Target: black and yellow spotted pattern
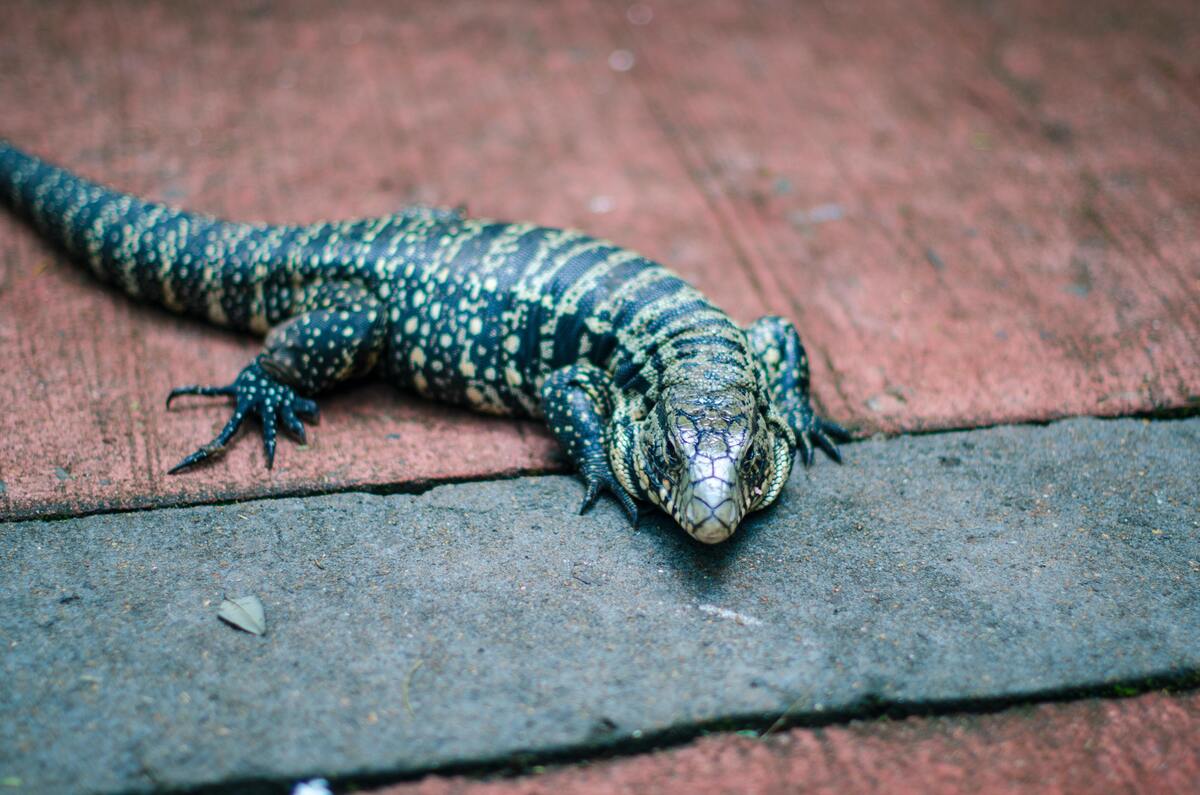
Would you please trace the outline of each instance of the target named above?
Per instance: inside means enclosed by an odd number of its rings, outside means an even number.
[[[91,183],[0,142],[0,192],[46,236],[128,294],[224,326],[265,335],[264,351],[226,387],[182,386],[170,395],[228,395],[235,412],[220,434],[172,469],[177,472],[222,452],[249,414],[261,418],[268,467],[274,459],[276,424],[303,440],[302,417],[315,417],[317,408],[309,397],[343,380],[372,374],[431,398],[458,403],[492,414],[544,417],[587,483],[584,509],[605,489],[636,517],[638,501],[666,509],[690,534],[707,543],[727,539],[746,513],[772,503],[787,479],[797,448],[809,464],[815,444],[837,459],[835,440],[847,438],[844,430],[815,416],[809,404],[807,360],[795,329],[782,318],[763,318],[745,331],[681,278],[639,255],[576,231],[468,218],[460,211],[416,207],[391,216],[302,226],[275,226],[222,221],[151,203]]]

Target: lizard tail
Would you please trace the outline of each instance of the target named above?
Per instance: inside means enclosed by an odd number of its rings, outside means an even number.
[[[195,315],[224,326],[264,332],[269,325],[267,306],[275,301],[268,284],[271,276],[279,272],[281,252],[293,236],[295,228],[232,223],[141,200],[89,181],[20,150],[0,138],[0,195],[44,236],[90,267],[98,277],[114,284],[133,297],[145,299],[177,312]]]

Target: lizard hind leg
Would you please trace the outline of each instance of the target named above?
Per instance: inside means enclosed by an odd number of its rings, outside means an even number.
[[[848,431],[836,423],[819,417],[812,408],[810,398],[810,379],[808,358],[795,327],[788,321],[778,316],[767,316],[756,321],[747,328],[749,342],[766,380],[772,403],[780,411],[795,434],[799,453],[806,467],[815,460],[815,448],[819,448],[834,461],[841,463],[841,454],[837,442],[846,442],[852,438]]]
[[[316,402],[300,394],[315,394],[340,381],[365,374],[372,369],[384,346],[385,332],[384,312],[376,300],[367,296],[357,296],[358,300],[344,305],[329,305],[330,291],[320,298],[320,308],[310,310],[273,329],[268,335],[263,353],[241,371],[233,383],[225,386],[187,386],[172,390],[167,401],[168,408],[175,398],[185,395],[226,396],[234,398],[234,410],[228,422],[212,441],[202,446],[169,471],[175,473],[221,454],[249,415],[256,415],[261,422],[265,457],[268,468],[273,468],[278,424],[303,444],[307,437],[301,417],[314,421],[319,417]]]

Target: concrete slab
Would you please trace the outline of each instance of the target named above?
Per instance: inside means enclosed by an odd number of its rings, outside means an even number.
[[[1087,795],[1099,792],[1187,793],[1197,791],[1200,780],[1200,694],[1173,696],[1154,694],[1132,699],[1040,705],[991,715],[913,718],[899,722],[859,722],[817,730],[799,729],[762,740],[726,735],[705,738],[685,748],[616,761],[568,768],[545,775],[491,782],[436,778],[379,790],[374,795],[646,795],[685,793],[692,795],[783,795],[800,791],[814,795],[854,793],[997,793],[1042,792]]]
[[[18,776],[32,792],[107,792],[322,775],[411,772],[531,751],[594,749],[700,725],[766,725],[783,715],[816,718],[879,708],[1018,698],[1200,672],[1200,419],[1167,422],[1085,420],[853,444],[844,467],[824,465],[795,475],[779,506],[746,526],[729,545],[703,548],[660,520],[632,529],[612,503],[575,517],[580,486],[570,478],[550,477],[444,486],[418,496],[349,494],[0,525],[0,776]],[[254,638],[217,621],[220,599],[257,593],[266,607],[267,635]]]
[[[1200,69],[1200,12],[1192,2],[1013,3],[995,7],[934,0],[842,6],[706,2],[600,5],[571,0],[530,8],[513,0],[446,8],[444,3],[332,3],[319,0],[229,8],[222,4],[54,3],[19,0],[0,4],[0,102],[5,136],[84,173],[143,195],[230,217],[287,222],[384,213],[413,201],[466,205],[477,214],[584,227],[673,265],[743,320],[774,310],[797,320],[814,355],[817,397],[831,416],[868,432],[957,427],[1085,413],[1110,414],[1197,406],[1200,399],[1200,235],[1200,114],[1191,77]],[[223,421],[216,407],[164,413],[162,396],[177,383],[229,379],[257,345],[133,305],[93,284],[0,212],[0,518],[542,471],[556,466],[550,438],[529,426],[466,419],[376,390],[331,399],[310,451],[281,447],[278,470],[267,475],[255,444],[240,443],[220,466],[171,480],[162,473]]]

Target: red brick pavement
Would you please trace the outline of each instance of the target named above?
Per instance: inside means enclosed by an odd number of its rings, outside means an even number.
[[[688,1],[610,4],[572,0],[550,3],[96,3],[17,0],[0,5],[0,135],[93,177],[143,195],[230,217],[288,222],[383,213],[414,201],[467,204],[474,214],[584,227],[669,263],[711,293],[739,319],[772,310],[796,319],[813,353],[817,398],[828,414],[865,432],[914,430],[1196,406],[1200,390],[1200,6],[1187,0],[960,4],[945,0],[816,3]],[[310,450],[281,445],[276,471],[266,473],[256,441],[245,438],[219,465],[172,479],[162,473],[224,422],[225,409],[195,404],[167,413],[162,398],[176,384],[230,379],[257,343],[133,304],[70,267],[7,214],[0,218],[0,517],[497,474],[554,465],[552,441],[533,424],[474,418],[372,387],[330,397]]]
[[[1132,699],[1052,704],[977,717],[916,718],[894,722],[867,722],[815,730],[795,729],[765,741],[730,735],[709,736],[683,748],[508,780],[478,783],[462,778],[434,778],[375,791],[374,795],[695,795],[782,795],[786,793],[887,793],[893,795],[905,793],[1030,793],[1096,795],[1102,793],[1166,793],[1179,795],[1200,792],[1200,695],[1169,696],[1154,694]]]

